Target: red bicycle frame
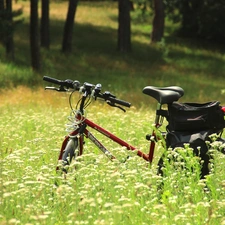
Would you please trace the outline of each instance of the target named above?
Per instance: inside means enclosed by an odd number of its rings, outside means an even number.
[[[143,159],[152,163],[154,152],[155,146],[155,142],[159,140],[161,136],[157,132],[158,128],[162,125],[163,119],[166,116],[159,113],[161,111],[162,105],[170,102],[177,101],[183,94],[183,89],[179,87],[175,86],[160,88],[148,86],[143,89],[143,93],[148,95],[156,99],[158,103],[157,107],[155,123],[153,130],[151,135],[146,135],[146,139],[151,142],[150,143],[149,153],[147,154],[141,151],[127,142],[119,138],[110,132],[108,131],[84,117],[84,110],[90,103],[92,98],[97,99],[102,99],[108,103],[111,107],[117,107],[122,110],[125,111],[122,107],[130,107],[130,103],[120,99],[117,99],[116,96],[107,91],[103,93],[101,91],[101,84],[94,85],[86,82],[81,85],[79,81],[66,80],[64,81],[53,78],[44,75],[43,79],[48,82],[59,85],[59,88],[53,87],[47,87],[44,89],[55,90],[61,92],[72,90],[69,101],[72,111],[75,115],[75,118],[71,118],[72,126],[76,128],[65,138],[62,144],[58,160],[62,160],[64,157],[64,150],[66,149],[68,141],[74,138],[74,141],[78,142],[78,146],[74,146],[74,148],[78,147],[79,149],[78,155],[82,155],[83,151],[83,140],[84,136],[89,139],[107,156],[111,159],[111,160],[115,158],[105,146],[86,128],[91,127],[96,131],[120,145],[127,148],[127,150],[136,151],[138,156],[142,157]],[[71,96],[75,91],[79,91],[82,95],[76,106],[76,110],[73,109],[71,102]]]
[[[156,137],[157,137],[156,132],[157,129],[161,126],[162,122],[161,120],[160,122],[161,117],[157,115],[155,121],[155,126],[154,124],[155,129],[153,129],[151,136],[150,140],[149,138],[150,144],[149,152],[148,154],[144,153],[140,150],[123,140],[119,138],[110,132],[93,122],[86,118],[83,119],[82,123],[79,124],[77,129],[76,129],[69,134],[64,140],[62,144],[58,160],[62,160],[63,152],[66,146],[69,139],[69,138],[74,137],[73,136],[78,138],[79,144],[79,154],[80,156],[83,152],[83,135],[87,138],[101,150],[110,160],[115,159],[115,158],[107,148],[87,129],[87,127],[91,127],[92,128],[96,131],[100,133],[104,136],[108,138],[122,146],[127,148],[127,150],[135,150],[137,151],[137,155],[143,158],[143,159],[152,163],[154,153]],[[77,119],[80,120],[81,115],[76,115]],[[159,104],[157,109],[161,109],[161,105]]]

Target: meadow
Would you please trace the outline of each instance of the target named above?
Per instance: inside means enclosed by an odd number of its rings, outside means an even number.
[[[167,177],[157,176],[157,161],[164,150],[159,142],[152,167],[133,152],[129,152],[105,139],[103,141],[118,159],[111,162],[86,140],[85,147],[85,154],[76,161],[76,170],[71,170],[67,175],[67,179],[55,171],[59,149],[66,133],[65,126],[70,110],[68,103],[68,94],[44,91],[43,74],[63,79],[68,78],[103,84],[103,88],[132,103],[132,107],[125,113],[98,101],[92,103],[87,112],[87,116],[125,140],[147,152],[149,143],[144,136],[150,132],[152,122],[154,122],[154,108],[157,102],[141,93],[143,87],[149,85],[163,86],[178,85],[184,88],[185,94],[182,101],[201,101],[219,100],[225,105],[223,88],[225,55],[222,47],[201,42],[169,37],[169,31],[172,25],[168,22],[165,39],[161,44],[149,45],[150,23],[137,23],[132,24],[133,34],[133,52],[127,55],[122,55],[116,52],[116,4],[110,2],[102,4],[94,3],[80,3],[77,13],[76,32],[74,44],[74,54],[67,56],[60,54],[60,35],[55,35],[62,30],[64,16],[66,12],[66,4],[62,2],[52,3],[51,13],[52,17],[52,45],[50,51],[42,50],[43,60],[43,71],[38,75],[29,68],[29,52],[25,36],[28,26],[28,2],[19,1],[24,7],[24,24],[20,25],[15,38],[17,45],[15,63],[8,63],[3,57],[0,62],[0,131],[1,169],[0,186],[0,224],[100,224],[105,225],[114,224],[155,225],[164,224],[173,225],[194,224],[221,225],[225,224],[225,179],[224,164],[225,156],[216,151],[219,147],[219,143],[214,143],[211,149],[214,155],[211,165],[211,173],[206,180],[199,180],[200,169],[198,157],[193,157],[188,147],[181,152],[168,152],[168,156],[178,154],[181,161],[174,165],[170,164],[166,165]],[[189,162],[184,170],[181,165],[183,157]],[[1,45],[0,52],[5,52]],[[125,160],[129,154],[129,159]]]
[[[211,165],[212,172],[205,181],[199,179],[199,164],[198,159],[187,152],[182,156],[190,162],[185,170],[171,165],[166,166],[167,176],[163,178],[156,175],[156,163],[163,150],[160,143],[157,148],[154,162],[152,167],[133,152],[130,152],[103,139],[103,141],[117,158],[112,163],[87,141],[85,145],[85,154],[77,159],[75,171],[71,170],[67,175],[67,179],[55,171],[59,149],[63,138],[66,134],[65,130],[66,118],[69,112],[67,101],[68,95],[40,90],[30,91],[20,87],[20,93],[26,93],[19,102],[13,102],[18,98],[18,93],[9,93],[10,101],[1,106],[1,145],[1,211],[0,216],[1,224],[158,224],[225,224],[224,215],[225,208],[224,193],[225,185],[223,168],[225,157],[216,151],[214,160]],[[125,115],[121,110],[112,109],[103,103],[95,102],[90,107],[87,115],[119,136],[145,151],[149,143],[145,139],[145,134],[150,132],[150,125],[155,115],[146,110],[138,111],[133,107]],[[163,181],[164,189],[158,189]],[[194,164],[196,168],[193,173],[192,169]],[[128,155],[128,160],[124,162]]]

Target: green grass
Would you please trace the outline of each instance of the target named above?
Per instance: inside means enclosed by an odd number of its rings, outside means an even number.
[[[151,125],[154,119],[155,100],[142,94],[142,88],[147,85],[163,86],[180,85],[186,91],[182,101],[201,101],[219,100],[225,105],[224,97],[222,93],[224,73],[224,49],[204,43],[171,37],[169,32],[173,28],[168,21],[164,42],[156,45],[149,44],[150,24],[135,22],[132,26],[132,40],[133,50],[130,54],[122,55],[116,51],[117,21],[117,6],[114,2],[98,3],[80,3],[75,24],[73,54],[64,56],[60,51],[61,37],[67,6],[65,2],[51,3],[51,51],[42,50],[42,71],[38,74],[33,73],[30,67],[28,29],[28,2],[19,1],[24,7],[24,24],[19,25],[15,34],[16,58],[14,63],[9,64],[2,55],[0,65],[0,128],[1,132],[0,141],[1,162],[0,167],[0,224],[123,224],[181,224],[195,224],[220,225],[225,224],[225,206],[224,197],[225,189],[224,156],[216,151],[215,158],[211,164],[212,172],[205,181],[199,181],[199,158],[191,156],[188,148],[179,155],[180,161],[166,165],[167,176],[163,178],[156,175],[157,161],[164,151],[159,143],[155,152],[155,158],[151,167],[133,152],[128,152],[104,138],[100,138],[118,159],[111,162],[86,140],[84,155],[76,161],[77,170],[69,172],[66,180],[55,172],[58,154],[65,132],[66,117],[69,115],[68,94],[43,91],[42,75],[47,75],[63,79],[69,78],[96,83],[102,83],[103,89],[111,91],[121,98],[131,102],[133,106],[124,113],[118,109],[113,109],[105,104],[97,102],[88,108],[88,117],[135,146],[147,153],[149,144],[145,137],[151,130]],[[188,160],[187,168],[181,170],[182,157]],[[121,163],[129,154],[130,158],[125,163]],[[4,55],[4,49],[0,45],[0,54]],[[160,190],[159,185],[164,182],[164,189]],[[195,172],[191,172],[194,166]]]
[[[219,153],[215,152],[215,159],[212,163],[212,173],[205,182],[199,180],[199,165],[198,158],[192,156],[189,151],[182,151],[179,157],[182,164],[182,157],[188,160],[187,169],[180,169],[178,160],[174,166],[172,162],[166,166],[167,176],[163,178],[156,175],[156,164],[163,151],[160,144],[156,147],[155,158],[152,167],[133,152],[129,152],[105,139],[101,139],[118,159],[111,162],[86,140],[84,156],[78,158],[76,165],[76,171],[70,170],[66,180],[59,174],[55,172],[58,154],[63,137],[66,133],[65,129],[66,117],[69,113],[69,108],[66,103],[67,95],[39,90],[30,92],[26,91],[27,95],[20,97],[20,103],[12,102],[18,99],[16,94],[25,92],[25,88],[20,88],[18,92],[9,94],[11,101],[1,106],[0,128],[1,132],[0,148],[1,152],[1,177],[0,188],[1,194],[0,217],[0,224],[120,224],[224,224],[224,200],[225,177],[223,164],[225,157]],[[152,111],[131,109],[125,114],[121,110],[112,109],[108,106],[96,102],[87,112],[88,118],[92,119],[127,141],[146,152],[149,143],[145,139],[145,134],[149,133],[151,128],[150,124],[154,117]],[[165,189],[160,190],[159,186],[162,181]],[[122,162],[129,155],[129,160]],[[191,172],[194,165],[195,171]],[[210,190],[206,189],[206,184]]]

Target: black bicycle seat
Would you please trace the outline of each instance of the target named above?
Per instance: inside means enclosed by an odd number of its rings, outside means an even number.
[[[161,104],[168,104],[178,100],[178,99],[184,95],[184,91],[181,87],[175,86],[163,87],[147,86],[143,89],[143,93],[148,95],[154,98]]]

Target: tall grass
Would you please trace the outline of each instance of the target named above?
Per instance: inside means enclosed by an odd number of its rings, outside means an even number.
[[[156,175],[157,161],[163,152],[163,148],[158,144],[155,154],[155,158],[152,167],[133,152],[129,152],[105,139],[100,138],[118,159],[111,162],[86,140],[84,155],[76,160],[76,170],[70,170],[66,179],[55,171],[59,149],[65,133],[66,116],[70,113],[67,101],[68,95],[40,90],[32,91],[21,86],[16,92],[6,93],[2,99],[0,123],[1,135],[0,139],[1,159],[1,189],[0,220],[2,224],[136,224],[224,224],[225,211],[224,194],[225,186],[223,164],[224,156],[219,153],[215,152],[215,159],[211,162],[212,172],[204,182],[199,180],[200,167],[198,158],[192,156],[189,149],[179,154],[179,152],[168,152],[168,154],[177,154],[178,161],[166,165],[165,169],[167,176],[162,178]],[[95,102],[87,111],[87,116],[122,138],[146,152],[149,144],[144,135],[151,131],[151,124],[154,119],[153,112],[145,109],[137,111],[134,106],[126,114],[118,109],[113,109],[102,103]],[[185,170],[182,165],[183,159],[188,161]]]

